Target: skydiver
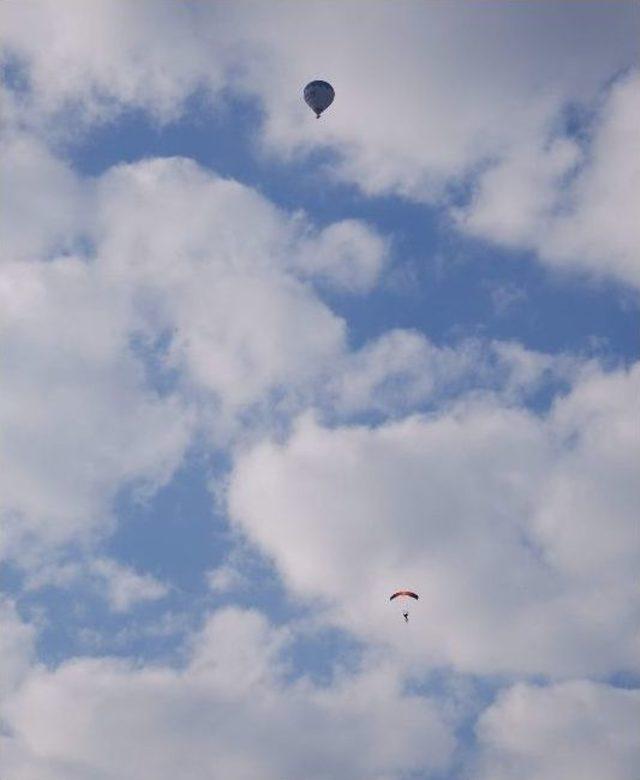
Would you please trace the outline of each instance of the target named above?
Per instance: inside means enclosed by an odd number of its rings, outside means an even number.
[[[409,614],[408,611],[406,611],[401,614],[403,615],[405,622],[409,623],[408,622],[409,618]]]

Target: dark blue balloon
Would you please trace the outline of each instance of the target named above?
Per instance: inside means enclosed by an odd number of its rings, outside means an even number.
[[[322,112],[328,108],[334,100],[335,94],[333,87],[328,82],[320,80],[315,80],[306,85],[303,92],[305,101],[314,112],[318,119]]]

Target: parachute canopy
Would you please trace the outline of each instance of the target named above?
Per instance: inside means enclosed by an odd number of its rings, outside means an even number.
[[[320,80],[315,80],[306,85],[303,93],[305,101],[314,112],[318,119],[322,112],[328,108],[334,100],[335,94],[333,87],[328,82]]]
[[[390,597],[390,602],[399,597],[409,597],[418,600],[419,598],[418,594],[411,591],[405,590],[401,590],[393,593]]]

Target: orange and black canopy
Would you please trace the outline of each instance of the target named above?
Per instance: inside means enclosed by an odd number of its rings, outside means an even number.
[[[415,593],[411,591],[405,590],[401,590],[392,594],[390,598],[391,601],[400,596],[406,596],[418,600],[419,596]]]

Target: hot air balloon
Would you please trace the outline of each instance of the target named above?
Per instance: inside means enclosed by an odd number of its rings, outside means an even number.
[[[316,115],[316,118],[320,118],[321,113],[329,107],[334,100],[335,94],[333,87],[328,82],[320,80],[314,80],[306,85],[303,92],[305,102],[306,102]]]
[[[407,590],[401,590],[393,593],[390,597],[390,601],[398,600],[396,602],[400,605],[405,622],[408,622],[409,618],[409,605],[412,600],[418,600],[419,596],[415,592]]]

